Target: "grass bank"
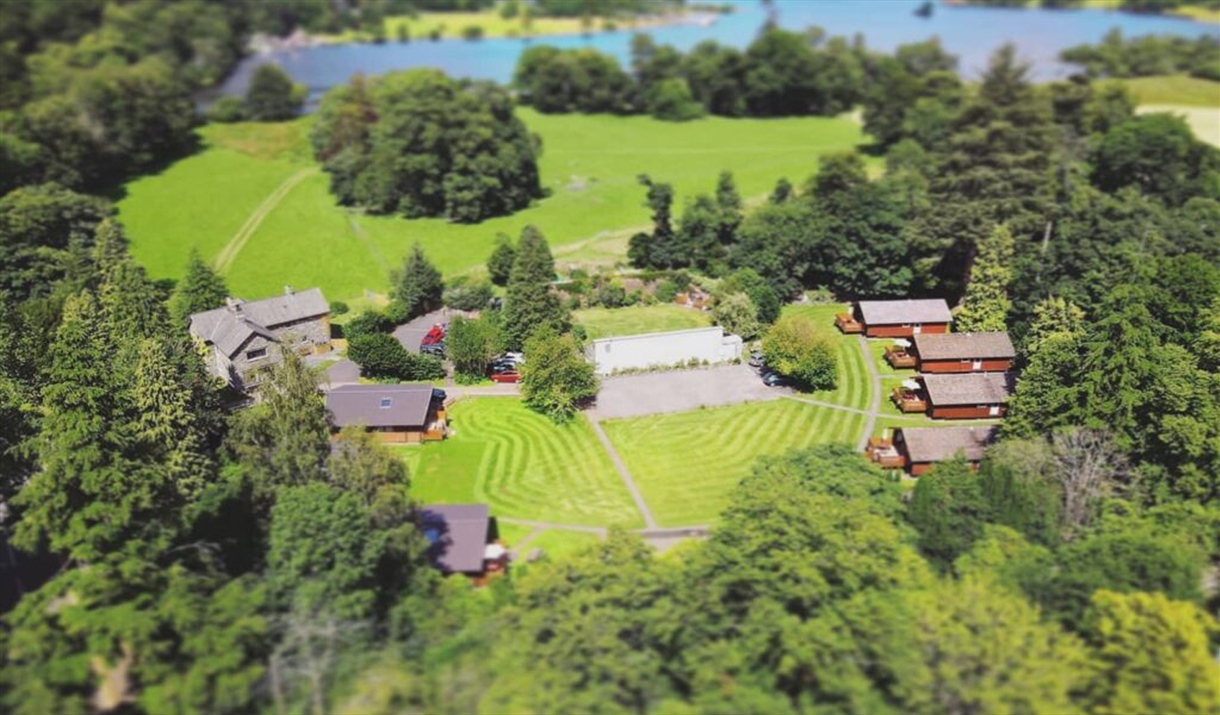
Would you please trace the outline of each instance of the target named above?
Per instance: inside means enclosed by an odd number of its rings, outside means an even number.
[[[224,275],[234,293],[251,298],[278,293],[285,284],[322,287],[329,299],[345,299],[387,290],[389,269],[398,264],[414,242],[419,241],[444,273],[451,275],[483,265],[499,231],[516,236],[527,223],[539,226],[563,261],[566,246],[574,246],[575,254],[594,253],[603,263],[626,249],[621,236],[648,225],[649,214],[637,176],[645,173],[674,185],[678,209],[696,193],[711,191],[720,170],[733,171],[743,197],[764,196],[781,176],[798,183],[816,171],[818,155],[851,149],[868,141],[858,124],[838,118],[746,119],[707,118],[688,123],[666,123],[651,118],[598,115],[545,115],[523,108],[518,115],[544,140],[539,172],[550,195],[523,211],[476,225],[453,224],[441,219],[408,220],[390,216],[372,216],[338,206],[328,191],[328,177],[319,170],[300,176],[303,169],[317,169],[306,142],[310,118],[279,124],[208,125],[199,130],[205,149],[155,174],[130,182],[118,207],[136,257],[155,278],[178,278],[193,247],[213,261],[236,241],[240,247]]]
[[[709,313],[673,304],[661,304],[652,306],[635,306],[615,309],[595,308],[579,310],[573,313],[573,322],[584,327],[589,340],[620,336],[664,332],[706,327],[713,323]]]

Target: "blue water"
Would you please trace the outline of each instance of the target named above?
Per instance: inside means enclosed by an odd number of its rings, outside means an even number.
[[[1004,42],[1015,42],[1023,59],[1029,61],[1036,80],[1052,80],[1067,76],[1073,69],[1057,60],[1058,53],[1068,46],[1099,41],[1111,28],[1119,27],[1125,35],[1173,34],[1193,37],[1204,33],[1220,37],[1220,26],[1175,17],[1140,15],[1095,9],[1059,10],[983,8],[938,4],[931,19],[918,18],[912,13],[922,0],[777,0],[780,26],[797,31],[816,24],[832,35],[862,35],[869,48],[889,52],[899,45],[938,36],[947,50],[959,56],[962,75],[976,78],[986,66],[989,55]],[[474,42],[452,39],[438,41],[416,40],[405,43],[331,45],[273,52],[248,58],[221,88],[223,93],[242,94],[254,67],[264,62],[275,62],[310,89],[311,107],[326,89],[345,82],[355,73],[370,75],[414,67],[436,67],[453,76],[509,82],[519,54],[532,43],[570,48],[591,47],[615,56],[627,67],[632,30],[625,30],[588,36],[554,36],[531,39],[490,39]],[[708,38],[741,49],[750,43],[767,17],[758,0],[734,0],[739,9],[708,27],[691,25],[649,29],[655,41],[685,50]]]

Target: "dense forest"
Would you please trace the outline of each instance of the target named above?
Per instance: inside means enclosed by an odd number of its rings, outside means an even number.
[[[257,405],[230,411],[184,329],[184,316],[223,303],[225,282],[196,255],[177,285],[154,282],[133,259],[104,189],[189,151],[197,121],[190,94],[226,74],[250,32],[343,26],[346,3],[84,2],[63,14],[56,3],[25,0],[0,14],[0,195],[0,494],[7,543],[47,564],[47,581],[5,613],[0,630],[0,701],[9,713],[120,712],[1144,713],[1218,713],[1216,581],[1220,539],[1220,157],[1171,115],[1135,115],[1131,96],[1085,77],[1035,86],[1012,46],[999,49],[978,85],[966,85],[937,41],[906,45],[887,57],[818,34],[765,30],[745,52],[704,44],[685,55],[640,39],[630,75],[591,52],[531,48],[517,73],[521,98],[546,111],[702,111],[726,116],[836,113],[858,105],[885,167],[874,177],[859,154],[825,156],[802,184],[779,177],[770,200],[747,211],[728,173],[678,211],[664,176],[640,177],[654,225],[631,240],[631,261],[644,270],[688,270],[733,284],[763,324],[777,320],[780,303],[817,288],[842,298],[930,295],[950,298],[964,327],[1013,331],[1023,372],[1000,440],[975,473],[962,460],[937,466],[909,490],[845,444],[810,448],[755,463],[710,537],[661,556],[625,531],[570,557],[521,565],[483,589],[431,569],[405,462],[362,430],[333,432],[314,374],[293,354],[269,374]],[[381,210],[475,221],[537,197],[536,149],[503,89],[421,71],[356,82],[327,96],[311,137],[340,197]],[[541,231],[499,245],[491,278],[508,291],[500,321],[511,345],[575,372],[576,338],[551,286],[555,265]],[[517,148],[528,192],[494,198],[456,181],[422,180],[380,162],[441,122],[466,123],[446,142],[481,133]],[[417,249],[396,273],[391,309],[408,318],[449,299],[438,272]],[[834,367],[821,358],[801,366],[813,385]],[[589,83],[553,95],[570,71]],[[486,346],[475,333],[467,340],[476,364]],[[483,165],[511,155],[495,145]],[[435,92],[433,105],[402,101]],[[398,12],[396,2],[358,4]],[[571,413],[575,402],[541,406]]]

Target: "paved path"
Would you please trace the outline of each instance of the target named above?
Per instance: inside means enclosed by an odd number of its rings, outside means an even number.
[[[644,519],[647,529],[658,529],[658,524],[646,503],[640,490],[634,481],[626,466],[602,428],[598,417],[593,413],[587,413],[590,424],[620,475],[627,489],[635,502],[637,507]]]
[[[773,400],[790,393],[789,388],[765,386],[756,371],[745,365],[726,365],[720,366],[610,377],[603,379],[596,406],[590,413],[601,419],[614,419],[638,416],[689,411],[701,408]]]
[[[881,379],[867,341],[863,335],[858,335],[858,343],[861,349],[872,381],[871,398],[869,410],[869,417],[857,446],[857,451],[863,451],[868,446],[868,441],[874,430],[880,406],[882,391]]]
[[[238,231],[225,245],[215,259],[214,264],[218,272],[225,273],[235,261],[237,256],[260,226],[263,221],[292,189],[307,178],[317,173],[319,169],[315,167],[309,167],[296,172],[289,177],[259,204]]]

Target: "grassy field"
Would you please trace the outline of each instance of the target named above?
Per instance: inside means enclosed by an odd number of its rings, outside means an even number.
[[[783,308],[783,314],[795,314],[805,316],[812,320],[819,330],[832,337],[838,348],[837,362],[838,366],[838,384],[835,390],[807,393],[808,397],[833,404],[864,410],[870,407],[871,385],[871,376],[855,335],[843,335],[834,327],[834,317],[836,313],[849,311],[851,307],[841,304],[823,305],[788,305]]]
[[[584,327],[590,340],[610,337],[671,331],[704,327],[713,324],[710,313],[671,304],[649,306],[636,306],[614,309],[597,308],[580,310],[573,312],[573,322]]]
[[[757,457],[821,443],[838,442],[856,443],[867,420],[864,416],[788,400],[774,401],[602,422],[603,427],[630,470],[652,512],[663,526],[679,526],[712,523],[718,518],[735,486],[747,473]]]
[[[535,17],[527,24],[522,16],[502,18],[497,7],[479,11],[455,12],[421,12],[413,16],[397,16],[386,18],[384,25],[386,41],[394,42],[399,36],[400,28],[405,28],[410,41],[419,41],[429,37],[434,30],[440,30],[441,38],[461,38],[464,28],[479,27],[483,38],[555,36],[553,35],[576,35],[588,32],[602,32],[618,29],[643,29],[660,25],[665,21],[661,18],[636,18],[632,17],[614,18],[594,17],[587,25],[581,17]],[[342,33],[316,36],[324,42],[370,41],[374,39],[371,33],[358,30],[349,30]]]
[[[533,540],[528,543],[522,556],[535,548],[540,548],[549,558],[559,558],[602,541],[602,537],[593,533],[557,530],[546,530]]]
[[[527,409],[513,398],[476,398],[456,402],[450,413],[454,434],[444,442],[401,448],[410,468],[413,495],[422,503],[487,502],[494,516],[598,526],[642,527],[642,520],[604,450],[583,418],[562,427]]]
[[[224,253],[233,257],[225,277],[232,291],[247,298],[276,294],[286,285],[322,287],[328,298],[345,300],[388,287],[388,268],[397,264],[416,240],[447,275],[483,265],[499,231],[516,236],[527,223],[541,227],[561,261],[573,259],[562,248],[573,244],[572,255],[591,250],[600,259],[625,252],[625,235],[648,224],[648,212],[637,176],[643,172],[674,185],[679,206],[696,193],[712,191],[719,170],[733,171],[743,197],[767,194],[781,176],[799,183],[816,170],[818,156],[865,143],[860,126],[846,119],[810,118],[771,120],[708,118],[688,123],[665,123],[646,117],[543,115],[524,108],[518,114],[544,141],[539,171],[550,195],[526,210],[477,225],[452,224],[444,220],[370,216],[338,207],[328,191],[328,179],[310,158],[306,140],[309,118],[278,124],[207,125],[199,131],[205,148],[159,173],[130,182],[118,207],[135,255],[155,278],[179,277],[192,246],[212,261]]]
[[[1120,83],[1126,87],[1140,105],[1167,105],[1211,108],[1220,111],[1220,82],[1182,75],[1172,75],[1113,80],[1107,81]]]

